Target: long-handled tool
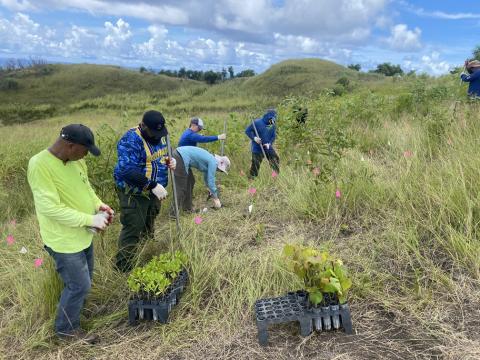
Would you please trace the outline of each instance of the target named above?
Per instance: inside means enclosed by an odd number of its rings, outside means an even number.
[[[171,177],[173,192],[174,199],[175,217],[176,222],[177,232],[180,232],[179,215],[177,192],[175,180],[174,170],[169,168],[169,170]],[[169,159],[173,159],[171,145],[169,135],[167,134],[166,138],[168,155]]]
[[[257,138],[261,139],[258,132],[254,122],[254,120],[252,120],[252,125]],[[263,147],[263,143],[261,141],[260,144],[259,144],[261,148],[263,155],[265,158],[266,160],[267,158],[265,151]]]
[[[225,141],[227,140],[222,140],[221,143],[220,155],[223,156],[224,156]],[[228,120],[224,119],[224,129],[223,133],[226,134],[227,130],[227,121]]]

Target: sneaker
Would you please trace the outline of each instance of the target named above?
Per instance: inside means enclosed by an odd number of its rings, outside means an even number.
[[[77,329],[70,333],[64,333],[60,332],[56,334],[60,339],[68,341],[78,341],[82,343],[91,345],[94,344],[98,343],[100,339],[98,335],[94,334],[89,334],[85,331],[82,329]]]

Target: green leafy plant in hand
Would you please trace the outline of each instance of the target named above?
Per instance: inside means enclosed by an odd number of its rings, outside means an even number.
[[[347,294],[352,285],[352,281],[348,276],[347,272],[341,260],[332,258],[326,251],[321,251],[317,249],[300,245],[296,245],[286,244],[283,250],[284,260],[288,269],[297,275],[304,283],[305,289],[309,294],[309,302],[315,306],[321,304],[324,299],[324,294],[333,294],[337,296],[340,304],[346,303]]]

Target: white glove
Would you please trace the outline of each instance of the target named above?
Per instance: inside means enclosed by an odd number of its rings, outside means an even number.
[[[102,230],[103,230],[107,227],[108,223],[108,214],[104,213],[105,212],[100,212],[93,216],[92,227]]]
[[[171,157],[170,159],[169,157],[169,163],[168,167],[173,170],[175,170],[176,166],[177,163],[175,158]]]
[[[254,141],[258,144],[261,144],[261,138],[257,137],[254,137]]]
[[[226,138],[226,134],[220,134],[216,137],[218,137],[218,140],[225,140]]]
[[[159,200],[163,200],[168,194],[166,190],[161,184],[157,184],[151,191]]]
[[[263,145],[267,150],[270,149],[271,145],[270,143],[267,143]]]
[[[222,205],[221,204],[220,200],[218,198],[214,198],[213,201],[214,207],[218,209],[219,207],[220,209]]]

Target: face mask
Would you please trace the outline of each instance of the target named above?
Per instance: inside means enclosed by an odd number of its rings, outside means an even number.
[[[146,132],[142,126],[141,125],[140,129],[142,136],[147,142],[153,145],[157,145],[160,143],[161,139],[161,137],[159,136],[149,136]]]

